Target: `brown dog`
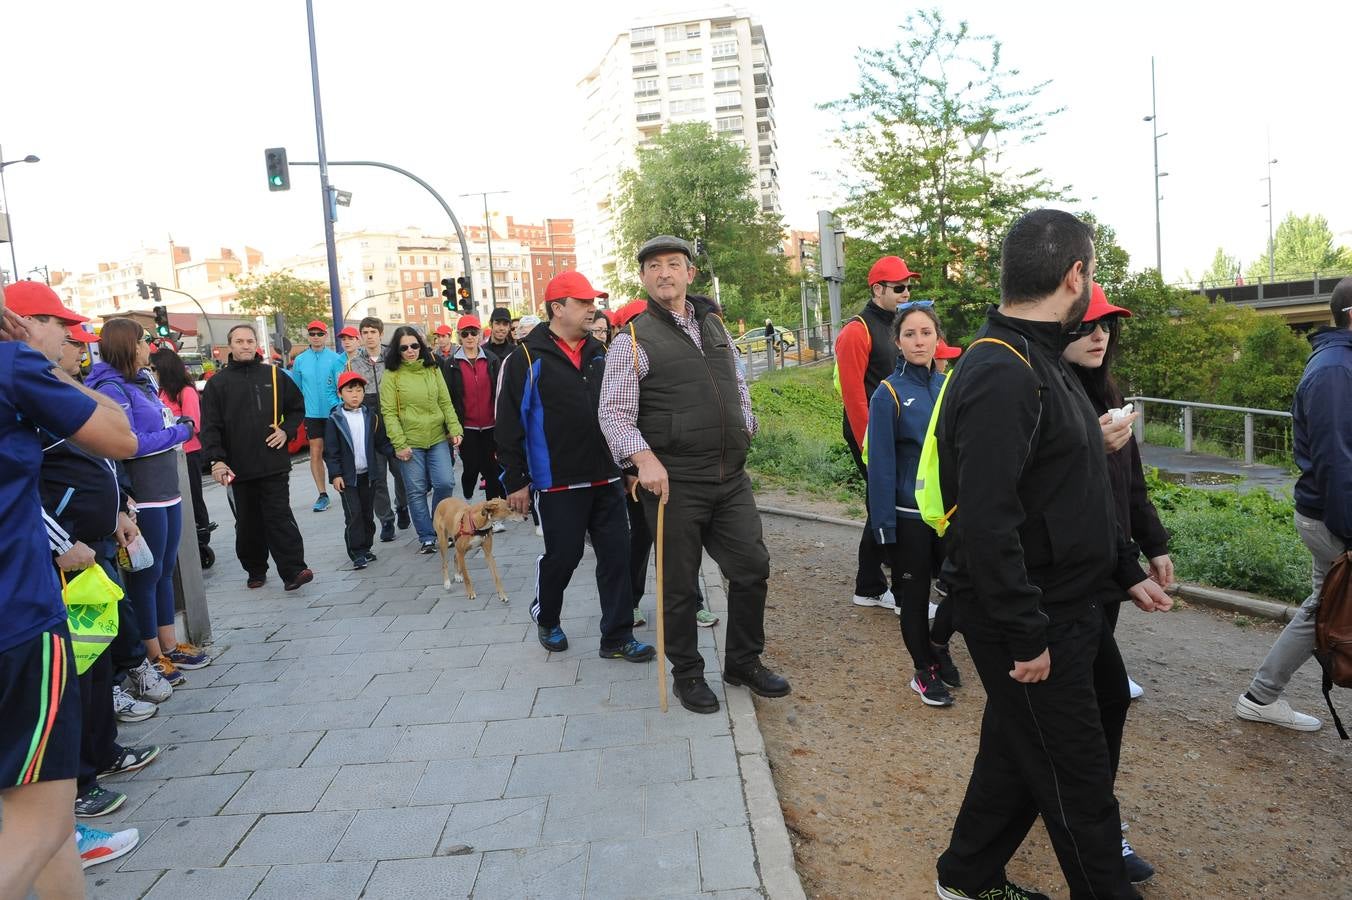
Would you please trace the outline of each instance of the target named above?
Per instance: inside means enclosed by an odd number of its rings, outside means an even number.
[[[512,514],[506,501],[502,499],[489,500],[470,506],[466,501],[453,497],[441,501],[435,509],[433,520],[441,556],[444,589],[449,591],[451,586],[447,555],[448,543],[453,542],[456,561],[455,581],[464,582],[468,599],[476,600],[476,594],[469,577],[465,556],[475,549],[481,548],[496,585],[498,599],[505,603],[510,602],[501,582],[492,552],[493,524],[505,520]]]

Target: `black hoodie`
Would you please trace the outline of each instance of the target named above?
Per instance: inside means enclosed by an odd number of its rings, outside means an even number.
[[[1123,590],[1144,580],[1137,548],[1123,535],[1117,523],[1098,418],[1080,382],[1061,355],[1068,340],[1059,324],[1009,318],[992,307],[978,336],[1001,339],[1029,361],[997,344],[985,343],[969,348],[951,375],[936,428],[945,507],[958,506],[949,532],[944,577],[951,589],[959,629],[973,638],[1006,642],[1016,660],[1029,661],[1042,653],[1058,625],[1079,619],[1094,603],[1117,602]]]
[[[257,359],[242,363],[232,358],[227,366],[207,381],[202,397],[202,426],[200,436],[204,458],[209,464],[223,460],[241,481],[289,472],[290,456],[286,445],[273,450],[264,443],[273,422],[274,396],[273,386],[275,377],[277,416],[289,442],[294,439],[305,414],[304,398],[299,388],[288,374]]]

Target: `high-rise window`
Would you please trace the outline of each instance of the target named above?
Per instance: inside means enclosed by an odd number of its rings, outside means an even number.
[[[712,47],[712,57],[715,61],[737,57],[737,45],[736,41],[723,42],[714,43]]]
[[[715,93],[715,105],[718,110],[737,108],[741,106],[742,98],[740,91],[727,91]]]
[[[714,83],[715,87],[724,87],[738,84],[740,81],[740,69],[736,66],[732,66],[714,70]]]
[[[716,126],[718,132],[740,132],[743,128],[743,116],[730,116],[716,118]]]
[[[650,46],[655,43],[655,29],[651,26],[632,29],[630,36],[630,45],[633,47]]]

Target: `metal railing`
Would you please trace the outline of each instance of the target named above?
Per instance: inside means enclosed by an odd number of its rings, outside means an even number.
[[[1192,452],[1195,444],[1194,410],[1206,410],[1243,415],[1242,434],[1243,460],[1245,465],[1252,465],[1255,461],[1255,449],[1261,449],[1276,455],[1290,456],[1291,451],[1290,412],[1139,396],[1125,398],[1134,404],[1139,415],[1134,426],[1134,434],[1140,444],[1146,443],[1146,417],[1147,404],[1161,404],[1182,408],[1179,426],[1182,432],[1184,452]],[[1286,421],[1282,426],[1283,446],[1267,445],[1259,446],[1256,442],[1256,417],[1273,418]],[[1207,428],[1208,434],[1238,430],[1211,422]],[[1234,443],[1237,448],[1241,442],[1222,439],[1221,443]]]
[[[748,383],[779,369],[813,364],[834,357],[834,336],[832,327],[828,322],[813,326],[794,329],[776,326],[776,336],[769,341],[753,333],[746,336],[734,337],[734,344],[738,347]]]

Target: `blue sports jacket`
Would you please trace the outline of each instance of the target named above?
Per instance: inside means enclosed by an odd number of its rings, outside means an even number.
[[[1313,350],[1293,399],[1293,455],[1301,474],[1294,488],[1295,507],[1303,516],[1321,521],[1329,531],[1347,543],[1352,542],[1352,331],[1328,328],[1319,330],[1309,338]]]
[[[897,517],[920,519],[915,497],[915,481],[922,448],[929,421],[946,376],[932,369],[910,365],[900,355],[895,371],[880,383],[870,399],[867,430],[868,448],[868,480],[869,526],[879,544],[895,544]]]

